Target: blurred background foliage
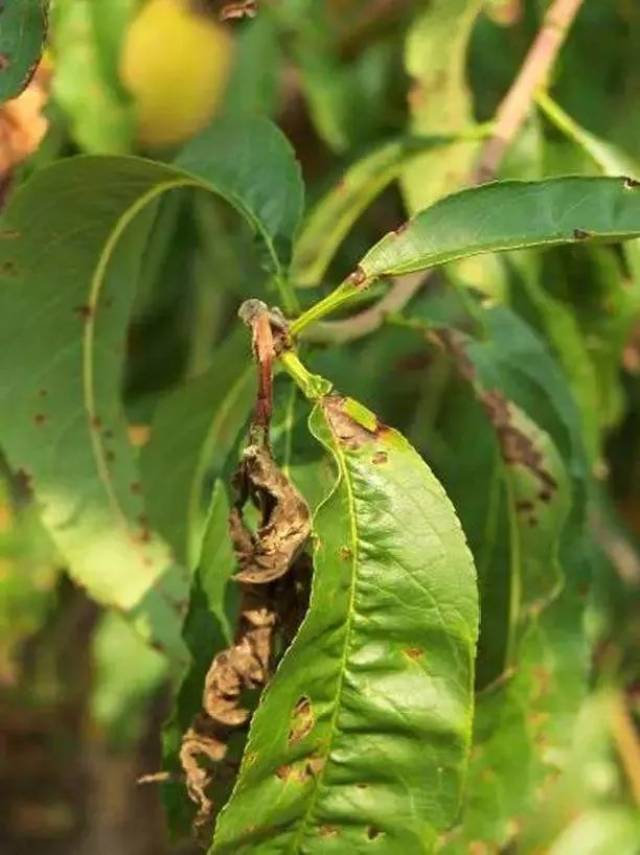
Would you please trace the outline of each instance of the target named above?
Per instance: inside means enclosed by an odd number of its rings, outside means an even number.
[[[411,155],[408,135],[459,135],[491,119],[521,64],[548,4],[542,0],[264,0],[255,18],[219,23],[220,2],[200,0],[53,0],[46,53],[34,82],[20,100],[28,122],[41,124],[20,152],[2,164],[3,194],[53,160],[80,153],[139,154],[168,161],[195,132],[224,116],[268,115],[284,128],[302,165],[310,206],[334,188],[347,192],[345,235],[334,257],[309,273],[301,256],[296,262],[303,308],[331,289],[374,241],[414,212],[463,183],[479,147],[474,137]],[[412,317],[484,324],[499,356],[477,351],[478,364],[494,358],[518,405],[550,433],[565,457],[583,455],[591,540],[561,546],[594,580],[588,589],[574,573],[576,602],[588,625],[590,648],[575,651],[557,627],[578,626],[552,611],[540,638],[526,644],[548,646],[550,669],[578,716],[558,719],[565,730],[556,774],[545,778],[533,810],[523,811],[517,792],[532,752],[553,752],[553,744],[523,743],[516,720],[526,712],[532,695],[516,681],[505,712],[480,703],[476,756],[483,751],[482,728],[502,715],[502,780],[492,780],[472,763],[473,805],[462,837],[442,841],[443,851],[621,855],[639,853],[640,753],[637,729],[640,713],[640,247],[607,247],[490,257],[450,265],[411,305]],[[99,609],[65,576],[65,567],[40,525],[26,476],[11,472],[0,456],[0,848],[4,852],[155,854],[191,851],[189,843],[169,843],[155,785],[137,786],[136,778],[162,768],[158,732],[168,710],[167,665],[116,614]],[[166,533],[167,514],[157,460],[166,460],[177,432],[184,431],[176,401],[227,400],[231,388],[239,391],[208,466],[211,483],[221,473],[247,412],[252,386],[240,374],[247,341],[235,333],[237,305],[250,296],[274,296],[252,250],[253,237],[224,203],[182,191],[161,201],[145,254],[128,344],[124,394],[132,438],[141,455],[153,519],[193,565],[193,552],[183,532]],[[502,167],[501,177],[539,177],[560,174],[639,174],[640,150],[640,5],[634,0],[585,1],[549,84]],[[444,353],[391,322],[369,337],[313,351],[313,365],[406,434],[435,469],[454,501],[476,554],[503,548],[487,527],[486,508],[497,455],[494,439]],[[479,690],[501,673],[488,640],[479,662]],[[573,686],[573,666],[586,668],[588,685]],[[577,429],[582,450],[570,450]],[[554,714],[541,703],[537,717]]]

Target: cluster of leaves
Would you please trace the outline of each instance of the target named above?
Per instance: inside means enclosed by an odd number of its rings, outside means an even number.
[[[583,6],[549,93],[539,93],[495,183],[465,188],[497,105],[541,22],[544,4],[491,0],[434,0],[425,4],[295,0],[267,4],[235,34],[235,58],[226,98],[206,128],[179,150],[142,158],[135,140],[135,107],[118,76],[118,52],[137,3],[58,3],[52,11],[55,69],[48,141],[15,180],[0,223],[0,444],[6,459],[0,515],[1,585],[12,592],[0,636],[3,661],[54,605],[53,589],[60,566],[102,608],[94,643],[93,718],[124,744],[136,737],[145,705],[162,684],[176,700],[164,732],[165,804],[174,834],[187,834],[194,817],[212,852],[474,852],[633,853],[637,850],[640,746],[636,731],[638,671],[637,445],[640,296],[640,169],[631,156],[640,146],[626,91],[612,99],[590,54],[593,34],[611,31],[601,61],[611,79],[627,79],[640,28],[636,10],[624,2]],[[26,81],[43,39],[42,4],[8,5],[2,46],[13,59],[1,93],[13,97]],[[246,312],[253,344],[235,315],[248,298],[260,298]],[[282,71],[297,70],[295,94],[281,94]],[[87,78],[74,73],[81,54]]]

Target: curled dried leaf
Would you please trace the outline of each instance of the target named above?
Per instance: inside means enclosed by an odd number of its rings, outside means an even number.
[[[267,445],[250,445],[243,454],[241,463],[234,479],[238,497],[229,519],[231,538],[240,570],[236,577],[242,587],[240,611],[234,644],[214,657],[205,679],[202,702],[202,709],[183,738],[180,756],[190,798],[198,805],[196,828],[206,826],[213,817],[215,806],[209,792],[215,776],[229,774],[227,754],[230,735],[248,726],[251,712],[240,704],[245,692],[264,688],[273,672],[278,653],[288,645],[297,630],[307,608],[312,562],[301,552],[310,532],[310,514],[304,499],[277,466]],[[250,501],[260,512],[260,525],[254,534],[243,519],[243,507]]]
[[[240,498],[231,516],[232,536],[241,571],[235,577],[238,581],[259,584],[270,582],[285,574],[300,552],[310,534],[310,513],[305,501],[297,490],[276,465],[268,448],[264,446],[251,445],[245,450],[240,468],[235,478]],[[248,529],[242,517],[242,507],[250,499],[260,513],[261,521],[255,535]]]

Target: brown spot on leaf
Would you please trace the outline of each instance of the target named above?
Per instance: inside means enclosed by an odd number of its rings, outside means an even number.
[[[536,508],[532,501],[526,499],[522,499],[515,502],[515,506],[517,511],[523,513],[532,511]]]
[[[544,491],[550,494],[549,499],[558,486],[554,477],[545,469],[543,455],[528,435],[513,423],[513,411],[509,401],[497,390],[492,390],[478,394],[480,400],[496,432],[504,461],[510,465],[520,465],[528,469],[538,478]]]
[[[405,655],[414,661],[418,661],[424,656],[424,652],[421,648],[415,647],[411,647],[404,650]]]
[[[111,450],[107,450],[105,453],[105,458],[109,463],[113,463],[115,460],[115,453]]]
[[[374,826],[369,826],[367,830],[367,837],[369,840],[373,840],[377,838],[382,834],[381,830]]]
[[[341,546],[339,550],[339,554],[341,559],[346,561],[351,559],[353,555],[352,549],[347,546]]]
[[[362,267],[359,266],[347,277],[346,282],[350,285],[356,288],[360,287],[367,282],[367,275]]]
[[[377,451],[372,457],[372,463],[378,465],[386,463],[388,460],[388,456],[386,452],[382,451]]]
[[[635,179],[631,177],[624,177],[624,188],[632,190],[632,189],[636,189],[640,187],[640,181]]]
[[[321,837],[326,838],[333,838],[338,836],[339,831],[337,827],[328,824],[324,824],[319,827],[318,832]]]
[[[466,353],[465,344],[465,336],[456,330],[448,329],[432,330],[431,337],[442,345],[452,358],[458,372],[463,379],[470,383],[474,382],[476,378],[476,370],[473,363]]]
[[[323,398],[321,403],[331,429],[342,445],[351,450],[356,450],[363,445],[372,441],[379,431],[381,427],[378,422],[374,432],[369,430],[349,415],[345,410],[346,399],[336,395],[328,395]]]
[[[315,718],[309,697],[303,696],[298,701],[293,711],[288,737],[288,741],[290,745],[296,744],[303,740],[310,733],[314,726],[315,722]]]
[[[573,233],[574,239],[580,241],[585,240],[591,237],[593,235],[588,231],[580,229],[574,229]]]
[[[95,430],[100,430],[102,426],[102,422],[100,418],[96,415],[94,415],[91,419],[91,427]]]
[[[84,304],[74,308],[73,311],[76,316],[85,321],[89,320],[93,317],[94,313],[93,309],[89,304]]]
[[[142,485],[139,481],[135,481],[130,484],[130,492],[133,494],[138,495],[142,493]]]
[[[313,756],[299,762],[282,766],[277,770],[276,776],[288,783],[305,783],[318,775],[324,766],[325,762],[323,758]]]
[[[7,70],[10,66],[11,62],[10,58],[8,54],[3,51],[0,55],[0,72]]]
[[[38,392],[39,397],[42,398],[46,398],[48,395],[48,390],[44,388],[41,388]]]
[[[1,273],[5,276],[9,276],[13,277],[17,275],[17,269],[16,264],[12,261],[8,260],[8,261],[3,262],[0,268]]]
[[[48,420],[47,416],[42,413],[38,413],[34,415],[34,422],[36,426],[40,427],[44,425]]]
[[[17,230],[13,229],[7,229],[0,231],[0,239],[4,239],[11,240],[17,239],[21,237],[21,232]]]

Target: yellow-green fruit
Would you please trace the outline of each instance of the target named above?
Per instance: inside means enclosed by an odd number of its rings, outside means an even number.
[[[170,145],[184,141],[207,124],[219,105],[228,81],[233,49],[232,40],[228,32],[212,19],[194,11],[189,0],[148,0],[131,24],[126,37],[121,62],[121,78],[136,102],[139,139],[150,146]]]

